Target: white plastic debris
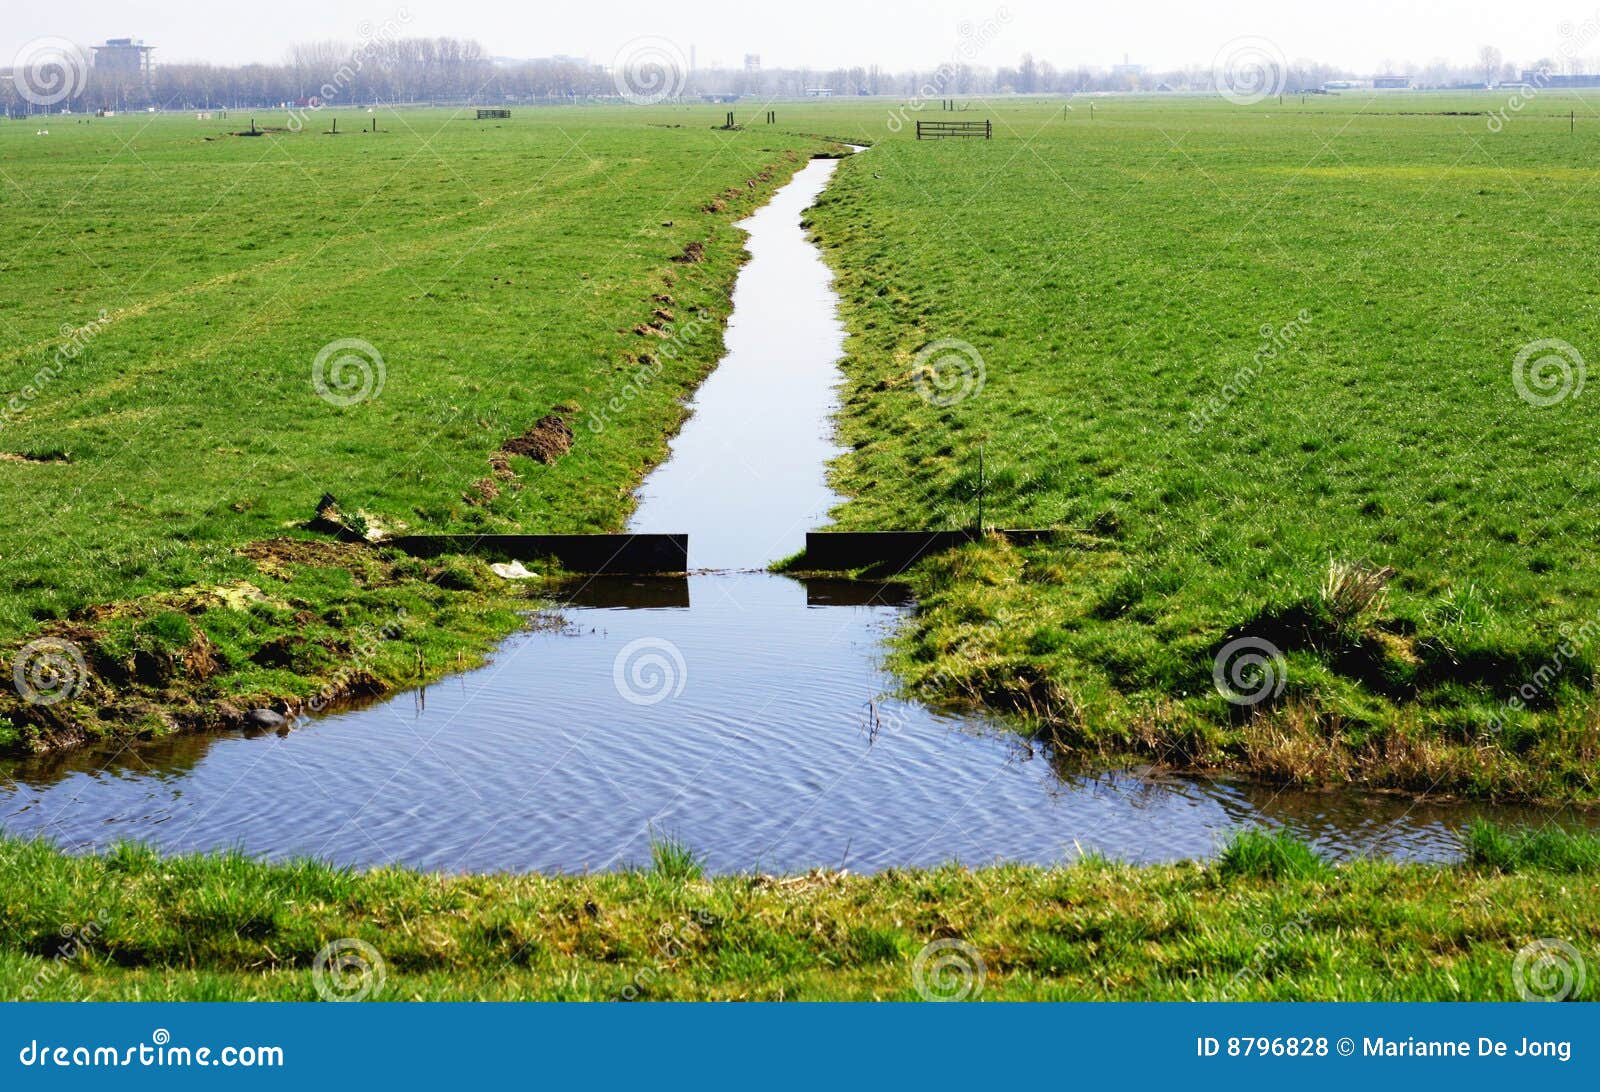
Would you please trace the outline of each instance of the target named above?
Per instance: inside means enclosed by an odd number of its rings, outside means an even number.
[[[514,561],[507,563],[494,563],[490,565],[491,571],[505,579],[514,580],[534,578],[538,575],[528,570],[518,561]]]

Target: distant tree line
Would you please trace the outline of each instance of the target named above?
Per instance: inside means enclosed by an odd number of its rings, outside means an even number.
[[[223,66],[200,63],[157,63],[150,78],[101,66],[85,66],[67,78],[73,93],[49,106],[49,110],[258,108],[280,106],[434,103],[493,104],[620,99],[618,84],[609,67],[565,56],[515,62],[491,59],[481,44],[469,39],[380,37],[353,44],[329,41],[295,46],[283,63]],[[793,99],[822,88],[836,96],[884,95],[917,98],[1004,94],[1055,94],[1112,91],[1208,91],[1216,87],[1217,73],[1202,65],[1160,72],[1125,65],[1112,68],[1060,67],[1025,53],[1015,66],[989,67],[954,61],[923,70],[890,72],[878,67],[689,70],[671,64],[662,75],[674,98],[697,99],[704,94]],[[1409,76],[1417,87],[1463,87],[1489,85],[1516,78],[1520,70],[1487,45],[1471,64],[1384,62],[1388,73]],[[1358,78],[1355,72],[1307,61],[1283,62],[1270,75],[1271,85],[1288,93],[1319,89],[1329,82]],[[26,96],[0,71],[0,108],[13,115],[44,109]],[[1534,62],[1529,68],[1553,72],[1594,71],[1587,62],[1565,57]]]

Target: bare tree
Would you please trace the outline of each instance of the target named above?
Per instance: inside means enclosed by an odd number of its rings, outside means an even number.
[[[1492,45],[1485,45],[1479,51],[1478,60],[1483,82],[1487,85],[1495,83],[1503,62],[1503,56],[1500,50]]]

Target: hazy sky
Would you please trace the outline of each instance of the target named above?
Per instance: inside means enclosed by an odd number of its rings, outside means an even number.
[[[225,63],[281,60],[291,43],[327,39],[358,40],[364,24],[376,27],[392,22],[404,34],[476,37],[496,56],[528,57],[567,53],[607,64],[634,35],[660,36],[696,53],[699,64],[740,64],[745,53],[760,53],[765,66],[881,64],[892,69],[931,66],[958,54],[963,24],[975,30],[991,20],[999,32],[969,59],[979,65],[1012,64],[1025,49],[1058,65],[1109,65],[1128,53],[1135,62],[1161,67],[1209,64],[1225,42],[1246,35],[1268,39],[1289,59],[1309,58],[1371,71],[1390,61],[1472,60],[1485,42],[1500,47],[1507,58],[1525,62],[1560,53],[1564,34],[1581,42],[1575,56],[1600,56],[1600,0],[1447,3],[1424,0],[1340,0],[1332,5],[1266,0],[1208,4],[1191,0],[1096,0],[1092,3],[1053,3],[1046,0],[926,0],[916,3],[810,0],[785,5],[727,0],[602,0],[556,3],[503,0],[281,0],[249,5],[236,18],[216,0],[6,0],[6,14],[0,25],[0,67],[30,40],[48,34],[91,45],[109,36],[136,36],[158,47],[157,61],[205,59]]]

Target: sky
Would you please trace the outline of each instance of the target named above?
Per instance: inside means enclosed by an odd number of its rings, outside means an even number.
[[[520,58],[569,54],[607,65],[637,36],[666,39],[687,56],[692,46],[698,66],[742,65],[745,53],[759,54],[765,67],[880,65],[891,70],[927,68],[956,57],[983,66],[1013,65],[1025,50],[1060,67],[1119,63],[1124,57],[1155,68],[1206,66],[1236,38],[1266,39],[1288,60],[1313,59],[1370,74],[1400,61],[1469,63],[1486,43],[1521,63],[1562,54],[1563,41],[1579,43],[1569,55],[1600,57],[1600,0],[1529,0],[1459,3],[1412,0],[1341,0],[1333,5],[1257,0],[1206,5],[1189,0],[1098,0],[1092,3],[1037,0],[923,0],[914,3],[813,0],[785,5],[729,0],[608,0],[555,4],[531,0],[274,0],[231,18],[217,0],[9,0],[0,29],[0,67],[41,36],[91,45],[110,37],[134,36],[157,47],[157,63],[196,60],[230,63],[281,61],[293,43],[333,39],[356,42],[373,28],[394,27],[400,36],[449,35],[480,40],[491,55]]]

